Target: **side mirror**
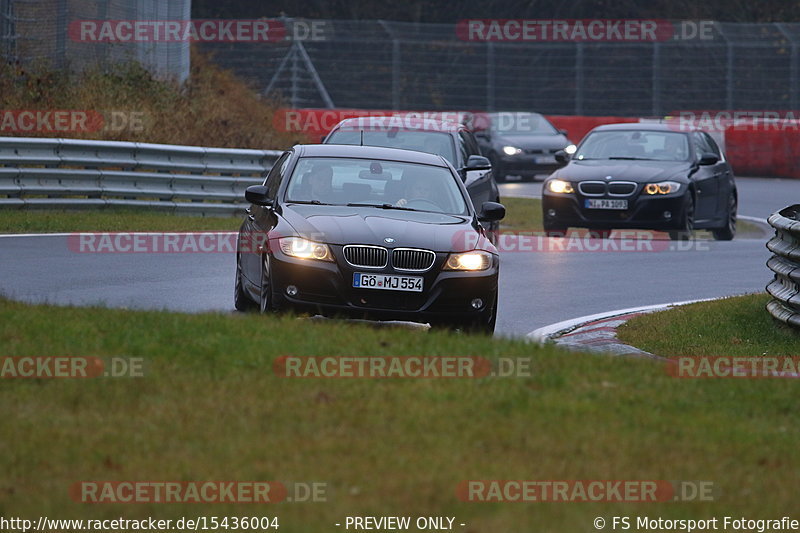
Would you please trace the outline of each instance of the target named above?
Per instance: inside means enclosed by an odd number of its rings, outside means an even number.
[[[569,157],[565,150],[559,150],[554,153],[554,156],[557,162],[562,163],[567,163],[569,159]]]
[[[483,156],[475,155],[471,155],[468,159],[466,165],[462,170],[466,171],[487,170],[491,170],[492,167],[489,159]]]
[[[703,165],[703,166],[716,164],[721,159],[717,155],[709,152],[702,153],[699,161],[699,165]]]
[[[268,190],[266,186],[260,185],[254,185],[247,188],[245,192],[245,198],[252,204],[263,206],[270,206],[273,204],[273,200],[268,195]]]
[[[506,213],[506,209],[502,204],[494,202],[484,202],[482,205],[481,210],[478,216],[479,221],[483,222],[484,221],[489,222],[498,221],[504,218]]]

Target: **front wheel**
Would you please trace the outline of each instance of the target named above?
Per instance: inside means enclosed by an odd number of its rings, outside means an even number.
[[[689,240],[693,237],[694,227],[694,200],[690,192],[685,196],[681,223],[679,229],[669,231],[670,239],[674,241],[685,241]]]
[[[713,229],[712,234],[715,240],[728,241],[732,240],[735,236],[737,228],[737,216],[738,204],[736,196],[732,193],[729,197],[728,204],[726,222],[724,226],[720,228]]]
[[[254,303],[245,292],[242,280],[242,276],[240,258],[240,256],[237,252],[236,261],[236,274],[234,292],[234,303],[235,309],[242,312],[251,310],[255,307]]]
[[[268,254],[263,254],[262,265],[259,305],[260,313],[264,314],[276,311],[276,307],[272,287],[272,281],[270,263],[270,259]]]

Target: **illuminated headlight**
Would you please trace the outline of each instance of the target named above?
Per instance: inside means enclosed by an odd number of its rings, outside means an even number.
[[[512,146],[504,146],[503,148],[503,152],[507,155],[511,156],[520,154],[522,153],[522,149]]]
[[[283,253],[289,256],[301,259],[312,259],[324,261],[333,261],[333,257],[327,245],[315,242],[298,237],[289,237],[279,239],[280,248]]]
[[[573,144],[571,144],[564,148],[564,151],[569,155],[571,155],[575,153],[577,149],[577,146]]]
[[[554,179],[548,182],[548,189],[550,192],[557,193],[569,194],[575,192],[570,182],[558,179]]]
[[[649,195],[654,195],[658,194],[663,195],[672,193],[677,192],[680,188],[682,184],[672,181],[663,181],[665,182],[654,183],[650,183],[645,186],[644,192]]]
[[[492,254],[482,251],[472,251],[470,252],[451,254],[444,266],[444,270],[475,271],[487,270],[492,265]]]

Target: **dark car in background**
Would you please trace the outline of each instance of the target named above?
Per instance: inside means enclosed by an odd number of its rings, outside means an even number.
[[[377,116],[346,119],[335,126],[324,140],[324,144],[369,145],[396,148],[426,152],[442,156],[453,166],[464,183],[474,206],[478,209],[486,201],[500,202],[499,190],[489,161],[482,155],[475,137],[464,125],[449,121],[398,115],[399,116]],[[494,236],[500,225],[496,223],[491,223],[488,228]]]
[[[269,172],[263,184],[248,187],[245,198],[252,204],[238,234],[235,305],[240,311],[257,305],[262,312],[284,310],[387,320],[403,320],[486,333],[494,332],[497,308],[499,257],[480,222],[494,222],[503,218],[506,209],[500,204],[486,201],[477,213],[458,174],[441,156],[413,151],[368,146],[298,145],[283,154]],[[428,187],[422,194],[415,192],[418,186]]]
[[[550,235],[563,235],[569,227],[579,227],[605,231],[620,228],[668,230],[672,239],[688,239],[696,228],[711,230],[716,240],[732,240],[736,234],[737,190],[733,174],[723,152],[709,134],[700,130],[682,131],[671,125],[627,123],[598,126],[588,133],[567,165],[553,173],[544,183],[542,205],[545,231]]]
[[[542,114],[523,112],[501,112],[475,115],[472,128],[483,154],[489,158],[497,181],[504,181],[507,175],[517,175],[525,179],[534,179],[537,174],[548,174],[564,165],[556,159],[556,153],[563,150],[567,155],[574,153],[575,145],[568,139],[565,131],[557,129]]]

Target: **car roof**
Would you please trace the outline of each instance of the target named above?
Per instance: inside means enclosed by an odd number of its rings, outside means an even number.
[[[456,122],[445,120],[439,120],[434,118],[414,117],[410,117],[399,115],[387,115],[385,116],[378,116],[356,117],[343,120],[334,127],[335,130],[345,127],[357,130],[363,129],[374,131],[382,131],[394,128],[401,124],[408,130],[417,131],[455,133],[466,129],[464,125]],[[403,130],[402,125],[399,129]],[[381,124],[385,121],[385,125]]]
[[[594,128],[590,131],[606,131],[625,130],[648,131],[666,131],[678,133],[685,133],[689,131],[702,131],[701,129],[690,126],[686,126],[682,125],[678,127],[676,124],[670,123],[646,122],[648,123],[629,122],[631,123],[618,123],[601,125]]]
[[[441,156],[428,153],[402,149],[371,146],[328,144],[313,144],[311,145],[297,145],[293,147],[301,157],[332,157],[353,158],[374,159],[423,164],[442,167],[448,167]]]

